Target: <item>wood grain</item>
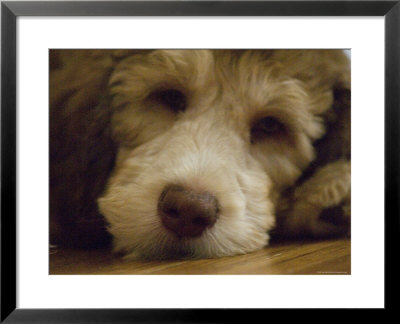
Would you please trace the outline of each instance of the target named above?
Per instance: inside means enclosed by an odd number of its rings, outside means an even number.
[[[255,252],[244,255],[214,259],[166,261],[126,261],[121,258],[114,256],[107,250],[72,250],[50,249],[49,274],[109,274],[113,275],[130,274],[153,274],[157,275],[174,274],[270,274],[351,274],[351,244],[349,239],[337,239],[328,241],[312,242],[291,242],[276,244]]]

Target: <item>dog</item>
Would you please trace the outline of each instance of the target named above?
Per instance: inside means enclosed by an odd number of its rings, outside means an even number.
[[[114,251],[123,253],[127,259],[211,258],[247,253],[263,248],[268,244],[271,235],[278,237],[326,237],[349,234],[351,197],[350,62],[342,50],[50,50],[50,242],[58,245],[96,247],[107,244],[112,240]]]

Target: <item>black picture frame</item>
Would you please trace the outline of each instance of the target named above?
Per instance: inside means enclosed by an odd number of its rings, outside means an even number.
[[[252,318],[262,317],[265,310],[211,310],[113,309],[16,309],[17,294],[16,289],[16,164],[17,160],[16,153],[16,43],[17,39],[16,20],[18,16],[380,16],[385,18],[385,309],[392,308],[395,301],[388,296],[394,296],[398,276],[393,266],[389,266],[390,256],[398,255],[394,241],[399,233],[399,157],[400,153],[399,140],[400,118],[399,108],[400,94],[400,2],[396,1],[163,1],[108,2],[60,2],[56,1],[26,2],[17,2],[5,1],[1,3],[1,191],[1,321],[8,323],[80,323],[99,322],[103,323],[152,322],[188,322],[192,323],[205,322],[236,322],[243,314]]]

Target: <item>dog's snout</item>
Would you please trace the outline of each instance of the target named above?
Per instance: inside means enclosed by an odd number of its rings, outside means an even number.
[[[211,194],[207,192],[198,192],[176,185],[170,185],[165,188],[160,196],[158,204],[158,211],[164,226],[176,234],[181,237],[195,237],[201,235],[205,229],[213,226],[217,219],[219,211],[218,202],[216,198]]]

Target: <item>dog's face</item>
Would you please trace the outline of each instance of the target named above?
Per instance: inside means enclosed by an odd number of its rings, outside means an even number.
[[[332,89],[339,76],[340,69],[331,68],[336,56],[316,51],[256,51],[160,50],[133,56],[120,63],[113,73],[110,82],[111,105],[113,110],[112,127],[113,135],[119,146],[116,165],[103,196],[99,200],[100,210],[110,224],[109,229],[114,237],[115,249],[124,251],[128,257],[141,256],[152,258],[191,257],[215,257],[249,252],[264,247],[268,241],[268,231],[274,226],[276,201],[281,191],[294,183],[314,158],[313,142],[324,134],[323,114],[332,104]]]

